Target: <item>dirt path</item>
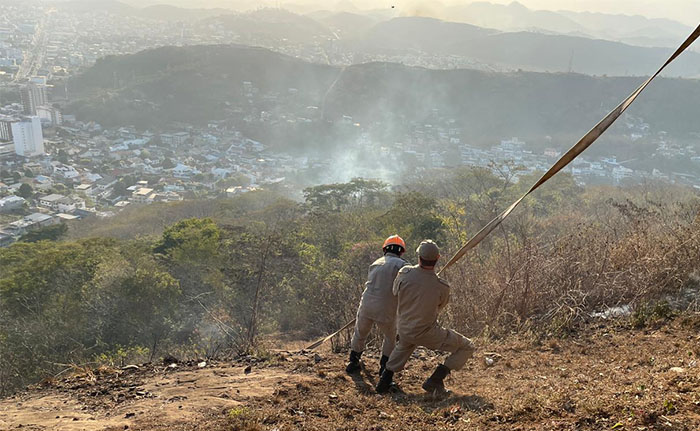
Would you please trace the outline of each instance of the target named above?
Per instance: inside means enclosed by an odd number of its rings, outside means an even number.
[[[268,396],[279,388],[306,381],[307,377],[292,374],[289,370],[268,367],[260,369],[253,367],[249,373],[245,372],[245,366],[210,365],[203,367],[188,367],[184,369],[162,367],[141,371],[114,371],[112,376],[105,373],[94,378],[90,376],[80,376],[44,389],[31,391],[16,397],[0,401],[0,430],[63,430],[67,431],[117,429],[150,429],[154,426],[171,427],[202,422],[212,415],[219,415],[252,399]]]
[[[400,391],[382,397],[372,390],[377,381],[377,355],[370,351],[364,355],[365,369],[360,376],[349,377],[344,372],[345,353],[275,354],[263,361],[252,359],[250,372],[246,373],[246,364],[185,364],[173,369],[164,366],[144,367],[138,370],[103,370],[55,382],[0,402],[0,430],[175,430],[239,431],[344,430],[390,431],[467,429],[472,430],[539,430],[700,431],[700,316],[684,317],[654,329],[635,330],[619,325],[592,326],[565,339],[527,340],[520,338],[484,345],[463,371],[453,373],[445,383],[454,392],[449,398],[435,398],[424,393],[419,386],[443,356],[419,349],[398,378]],[[494,364],[486,364],[484,352],[499,353]]]

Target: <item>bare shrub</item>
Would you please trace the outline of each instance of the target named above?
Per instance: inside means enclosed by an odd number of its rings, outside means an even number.
[[[516,216],[514,221],[506,223],[507,236],[510,240],[506,243],[505,236],[493,235],[485,246],[470,255],[448,274],[453,289],[451,307],[446,318],[450,324],[468,333],[497,335],[526,328],[536,328],[555,333],[566,333],[576,324],[587,319],[593,310],[620,305],[640,305],[680,293],[691,281],[700,264],[700,218],[696,201],[662,203],[647,198],[638,203],[628,198],[596,202],[539,220],[530,219],[536,228],[525,236],[517,236],[517,227],[524,215]]]

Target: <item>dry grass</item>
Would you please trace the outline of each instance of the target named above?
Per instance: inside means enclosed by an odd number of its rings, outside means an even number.
[[[697,288],[697,272],[700,259],[700,217],[695,217],[698,208],[691,210],[683,206],[640,207],[627,200],[622,204],[607,204],[605,215],[592,217],[573,212],[540,220],[514,220],[502,234],[494,234],[484,247],[471,254],[447,274],[453,289],[451,306],[445,320],[451,326],[468,334],[503,336],[514,331],[523,332],[530,330],[547,334],[566,335],[588,319],[591,312],[614,306],[625,305],[640,308],[662,301],[674,301],[676,308],[697,308],[697,303],[675,301],[678,295],[689,289]],[[586,213],[596,214],[586,207]]]
[[[700,338],[700,314],[686,313],[672,320],[658,321],[652,326],[634,330],[629,319],[617,322],[600,321],[580,328],[568,338],[533,338],[514,335],[499,341],[478,340],[479,351],[463,370],[452,374],[445,383],[454,393],[446,398],[435,398],[423,392],[419,385],[440,361],[442,356],[420,349],[397,378],[401,391],[385,396],[374,393],[373,387],[377,381],[377,352],[368,351],[364,357],[365,369],[360,377],[349,377],[344,372],[346,354],[333,353],[327,348],[318,354],[282,353],[278,361],[254,362],[256,377],[230,380],[230,385],[214,382],[210,384],[230,395],[235,407],[203,408],[196,420],[177,422],[157,409],[146,408],[144,403],[168,403],[162,385],[163,367],[155,365],[126,373],[85,373],[63,379],[48,387],[37,387],[17,398],[25,401],[60,395],[78,410],[88,412],[93,419],[76,424],[96,427],[103,421],[112,418],[115,411],[138,412],[128,423],[131,430],[289,431],[294,430],[353,430],[382,431],[467,429],[474,430],[550,430],[573,431],[609,429],[643,431],[659,430],[690,431],[700,429]],[[243,396],[244,389],[236,384],[251,386],[273,375],[287,375],[275,389],[258,396]],[[195,402],[203,388],[185,382],[178,388],[185,396],[180,398]],[[215,373],[192,364],[182,366],[189,382],[199,373]],[[485,366],[484,355],[488,351],[503,357],[492,366]],[[148,396],[138,396],[139,388],[152,387]],[[245,363],[235,365],[241,374]]]
[[[247,402],[245,423],[227,418],[213,417],[212,429],[313,430],[433,430],[456,429],[492,430],[700,430],[700,380],[697,326],[700,316],[692,315],[655,329],[635,330],[616,325],[587,329],[568,339],[534,343],[516,338],[483,347],[503,354],[503,360],[492,367],[486,367],[481,356],[471,361],[465,370],[453,374],[446,384],[455,392],[446,399],[436,399],[422,392],[420,385],[440,359],[428,351],[421,351],[398,378],[402,392],[383,397],[374,393],[376,360],[366,360],[367,367],[361,378],[350,378],[343,373],[344,355],[326,354],[318,365],[309,360],[298,372],[316,375],[314,384],[301,384],[290,390],[280,390],[271,397]]]

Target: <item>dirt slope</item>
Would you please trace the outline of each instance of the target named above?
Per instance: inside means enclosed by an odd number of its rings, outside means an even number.
[[[700,316],[683,317],[655,329],[633,330],[617,325],[600,325],[568,338],[539,341],[516,339],[485,345],[465,369],[450,376],[446,384],[455,392],[448,398],[436,399],[423,393],[419,385],[441,358],[426,351],[418,351],[398,379],[401,391],[382,397],[373,392],[377,362],[372,352],[367,352],[362,376],[351,378],[343,372],[345,355],[322,351],[316,354],[277,353],[265,361],[252,360],[235,363],[210,363],[201,368],[196,364],[181,364],[176,368],[148,365],[137,370],[108,370],[85,374],[33,388],[13,398],[0,400],[0,429],[43,430],[319,430],[443,430],[448,429],[501,430],[700,430]],[[484,352],[496,352],[503,357],[489,367],[484,360]]]
[[[308,381],[310,376],[295,374],[288,369],[262,364],[246,373],[246,364],[207,364],[201,367],[196,364],[179,364],[174,367],[162,366],[148,366],[137,369],[117,370],[103,369],[80,374],[62,381],[46,383],[27,392],[0,402],[0,430],[14,429],[31,430],[62,430],[147,429],[158,426],[174,429],[180,426],[189,429],[189,424],[206,423],[210,417],[239,407],[252,399],[270,396],[279,388]]]

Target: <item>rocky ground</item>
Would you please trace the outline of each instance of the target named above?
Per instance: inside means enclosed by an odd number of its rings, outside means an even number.
[[[49,381],[0,402],[0,430],[278,430],[433,430],[456,429],[485,430],[700,430],[700,315],[686,315],[648,329],[632,329],[626,324],[606,322],[585,328],[566,338],[537,339],[521,336],[499,342],[481,343],[479,351],[465,369],[450,376],[446,384],[454,392],[447,398],[433,398],[419,388],[442,356],[418,350],[405,371],[398,376],[399,391],[385,396],[375,395],[377,360],[370,350],[365,356],[365,372],[352,378],[344,373],[345,353],[277,351],[262,358],[245,357],[233,362],[201,362],[149,365],[119,369],[77,370],[73,376],[61,380]]]

